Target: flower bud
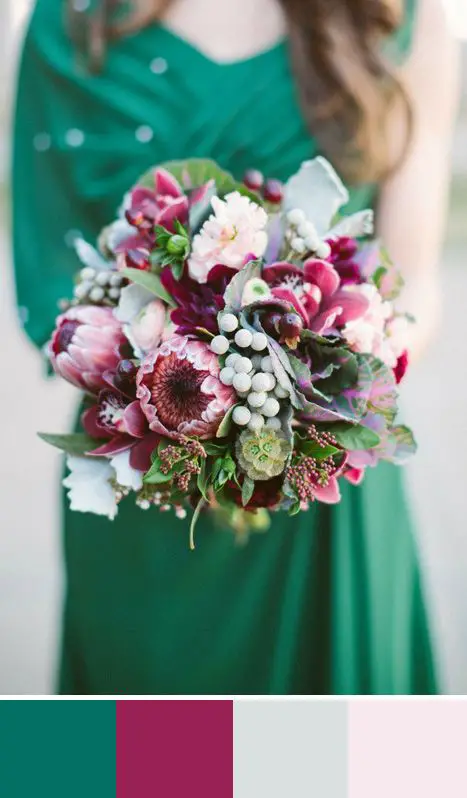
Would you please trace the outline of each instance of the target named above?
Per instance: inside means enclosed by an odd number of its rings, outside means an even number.
[[[300,335],[303,329],[303,322],[300,316],[295,313],[289,313],[282,316],[279,323],[279,331],[281,335],[281,342],[285,342],[290,348],[295,349],[300,339]]]
[[[177,234],[171,236],[167,243],[167,252],[174,255],[185,256],[188,250],[188,242],[187,237]]]

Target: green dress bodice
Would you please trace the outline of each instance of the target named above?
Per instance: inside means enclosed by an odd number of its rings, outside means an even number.
[[[254,536],[246,546],[237,546],[231,532],[215,527],[208,516],[200,523],[195,553],[187,548],[187,524],[153,509],[145,513],[126,500],[115,522],[64,511],[67,584],[60,688],[62,692],[118,694],[381,693],[434,692],[433,666],[412,533],[398,470],[383,466],[369,473],[362,487],[344,486],[342,504],[332,508],[319,505],[293,519],[277,514],[268,533]],[[318,150],[300,114],[285,41],[252,58],[234,64],[218,65],[162,27],[153,26],[111,46],[103,71],[92,78],[81,67],[67,37],[57,0],[39,0],[26,37],[20,72],[15,127],[14,186],[14,241],[18,299],[26,332],[41,347],[52,330],[58,299],[70,295],[72,275],[78,266],[72,243],[78,234],[92,240],[113,217],[124,193],[151,164],[191,156],[211,157],[240,178],[247,168],[256,167],[268,176],[285,179]],[[358,210],[374,203],[377,186],[353,188],[349,208]],[[413,4],[392,49],[401,56],[409,45]]]

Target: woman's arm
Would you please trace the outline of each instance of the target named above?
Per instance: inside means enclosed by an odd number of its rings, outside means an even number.
[[[402,301],[405,308],[416,317],[417,323],[412,329],[411,353],[416,357],[421,353],[435,331],[440,319],[442,297],[438,269],[445,222],[451,167],[451,145],[458,98],[458,48],[449,33],[441,0],[420,0],[413,49],[400,75],[412,102],[414,117],[414,132],[408,155],[399,169],[384,185],[380,196],[378,230],[392,257],[404,274],[406,286]],[[393,134],[395,139],[400,138],[399,122],[395,120]]]

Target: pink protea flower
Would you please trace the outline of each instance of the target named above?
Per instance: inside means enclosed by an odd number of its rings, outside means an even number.
[[[111,308],[94,306],[77,306],[71,308],[58,317],[55,330],[48,348],[48,354],[55,372],[76,386],[88,392],[96,393],[107,386],[103,376],[106,371],[115,369],[120,359],[119,347],[127,342],[120,323],[115,317]]]
[[[303,268],[286,262],[278,262],[266,267],[263,271],[263,279],[270,285],[273,296],[291,303],[302,318],[306,327],[319,334],[324,334],[334,328],[341,328],[347,323],[361,317],[367,309],[368,301],[364,295],[351,291],[349,287],[341,285],[339,274],[331,264],[323,260],[309,259],[303,264]]]
[[[235,402],[235,393],[233,389],[222,384],[219,379],[220,368],[217,356],[210,350],[207,344],[184,337],[175,335],[164,343],[144,360],[137,374],[137,395],[151,430],[164,436],[175,438],[179,435],[195,436],[206,439],[214,436],[220,423],[226,412]]]

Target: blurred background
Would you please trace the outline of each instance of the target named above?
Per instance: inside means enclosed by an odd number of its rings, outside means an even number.
[[[21,332],[14,303],[9,235],[8,180],[10,110],[17,56],[30,4],[29,0],[0,0],[0,338],[9,355],[0,373],[0,406],[2,422],[2,456],[0,462],[0,694],[49,694],[54,691],[55,665],[62,585],[59,527],[59,498],[60,456],[34,436],[38,429],[65,431],[72,418],[74,390],[61,381],[45,380],[42,360]],[[444,337],[431,348],[424,361],[413,369],[403,389],[404,416],[415,429],[421,452],[408,469],[408,480],[416,516],[424,576],[438,654],[443,693],[467,694],[467,466],[463,447],[467,445],[467,360],[465,352],[465,315],[467,299],[467,0],[444,0],[454,33],[463,40],[463,97],[454,146],[445,156],[452,161],[453,174],[450,211],[441,266],[445,306]],[[11,364],[15,364],[15,380],[11,380]],[[442,368],[443,384],[435,379]]]

